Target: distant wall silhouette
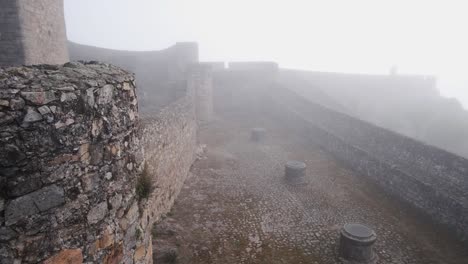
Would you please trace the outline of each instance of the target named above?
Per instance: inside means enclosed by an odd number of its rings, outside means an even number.
[[[75,60],[95,60],[113,64],[135,73],[139,88],[137,92],[139,96],[141,112],[157,112],[159,109],[180,97],[180,95],[184,93],[185,89],[188,66],[198,62],[198,48],[196,43],[178,43],[173,46],[163,50],[157,51],[130,51],[114,50],[90,46],[69,42],[70,59]]]
[[[281,70],[281,80],[293,90],[312,101],[351,115],[358,118],[438,147],[459,155],[468,157],[468,112],[463,109],[460,103],[455,100],[442,97],[436,88],[436,81],[434,77],[413,75],[376,75],[335,73],[289,70]],[[300,83],[291,83],[292,78]],[[332,99],[334,103],[330,104],[328,99]],[[318,91],[324,95],[319,95]]]

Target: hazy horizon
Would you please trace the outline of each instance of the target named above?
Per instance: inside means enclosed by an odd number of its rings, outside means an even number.
[[[468,39],[463,35],[464,25],[468,24],[468,18],[464,16],[463,1],[457,1],[372,1],[368,0],[350,1],[323,0],[317,1],[272,1],[262,0],[252,1],[201,0],[197,1],[181,0],[162,1],[146,0],[131,1],[127,0],[82,0],[78,1],[65,0],[65,9],[68,39],[79,43],[113,49],[136,50],[157,50],[166,48],[179,41],[193,41],[199,43],[200,61],[220,61],[265,60],[278,62],[280,67],[319,71],[374,74],[388,74],[391,67],[396,65],[400,74],[412,74],[435,75],[438,79],[438,87],[443,96],[457,98],[468,110],[468,78],[464,72],[468,65]]]

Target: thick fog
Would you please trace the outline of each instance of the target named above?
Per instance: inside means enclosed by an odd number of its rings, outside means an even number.
[[[275,60],[283,67],[327,71],[366,73],[387,73],[394,64],[400,73],[434,74],[438,76],[438,85],[443,95],[458,98],[468,108],[468,78],[464,71],[468,68],[468,40],[465,31],[468,20],[464,1],[412,1],[398,0],[386,1],[364,0],[355,1],[305,0],[239,0],[235,1],[225,0],[137,0],[66,0],[66,19],[69,38],[76,42],[110,48],[133,50],[150,50],[166,48],[177,41],[197,41],[200,45],[200,59],[217,61],[236,60]]]

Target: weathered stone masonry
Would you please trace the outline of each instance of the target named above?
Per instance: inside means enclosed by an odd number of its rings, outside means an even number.
[[[193,91],[188,91],[186,95],[164,108],[158,113],[152,116],[144,116],[142,123],[143,137],[142,139],[145,150],[145,156],[148,173],[153,176],[153,185],[154,189],[148,201],[147,210],[152,220],[156,221],[164,214],[168,212],[172,206],[175,199],[179,193],[193,163],[196,144],[197,127],[193,97]]]
[[[152,252],[146,252],[146,248],[150,248],[151,236],[143,232],[149,226],[148,219],[141,216],[135,191],[135,185],[143,167],[144,160],[138,132],[138,112],[133,75],[109,65],[69,63],[64,66],[41,66],[0,69],[1,141],[0,171],[1,175],[0,263],[37,263],[45,259],[47,263],[63,263],[59,260],[75,260],[71,263],[91,262],[96,263],[148,263]]]
[[[195,107],[195,91],[188,86],[182,97],[156,113],[139,118],[134,76],[111,65],[96,63],[69,63],[62,66],[38,66],[0,69],[0,131],[1,135],[0,156],[0,263],[37,263],[41,261],[48,263],[83,263],[152,263],[151,225],[170,209],[183,184],[193,162],[197,138],[197,121]],[[149,176],[152,183],[149,197],[140,197],[135,188],[143,175]]]

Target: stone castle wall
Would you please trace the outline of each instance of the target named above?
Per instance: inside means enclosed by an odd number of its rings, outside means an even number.
[[[259,62],[253,61],[251,62],[229,62],[228,64],[228,68],[229,70],[238,71],[246,71],[253,72],[257,74],[264,72],[265,73],[272,73],[276,74],[279,70],[278,65],[278,63],[265,61],[266,62]]]
[[[187,89],[183,96],[157,113],[139,118],[134,76],[114,66],[98,63],[69,63],[62,66],[45,66],[0,68],[0,132],[2,136],[0,146],[0,263],[11,263],[20,260],[24,263],[70,263],[152,263],[151,238],[152,223],[168,211],[180,190],[194,159],[197,123],[195,113],[194,92]],[[150,192],[145,195],[139,190],[143,182]],[[141,181],[148,176],[151,184]]]
[[[159,220],[161,216],[169,211],[173,204],[175,199],[179,193],[186,178],[189,174],[189,170],[195,158],[197,127],[193,97],[193,92],[188,92],[186,95],[161,110],[158,114],[149,116],[144,116],[142,122],[143,137],[142,141],[145,148],[145,156],[148,174],[153,175],[153,184],[154,190],[148,200],[147,212],[154,221]]]
[[[412,139],[384,129],[316,104],[312,103],[284,88],[279,87],[274,90],[273,108],[275,113],[282,116],[288,120],[296,120],[297,126],[306,126],[309,136],[326,150],[353,169],[366,176],[386,191],[432,219],[436,223],[440,224],[448,228],[462,241],[468,240],[468,176],[468,160],[432,146],[427,145]]]
[[[143,236],[136,240],[134,234],[137,229],[144,229],[147,223],[140,217],[135,187],[144,162],[138,132],[138,112],[133,75],[108,65],[71,63],[64,66],[46,66],[11,68],[0,69],[1,113],[1,154],[2,208],[0,248],[2,264],[20,260],[24,263],[37,263],[45,259],[47,263],[60,263],[59,259],[69,258],[97,263],[111,263],[114,259],[134,258],[136,244],[150,244],[150,238]]]
[[[468,160],[440,149],[420,142],[311,102],[296,94],[272,79],[260,81],[249,76],[226,71],[215,74],[214,81],[215,110],[220,111],[227,115],[240,109],[248,109],[270,115],[286,127],[303,131],[305,137],[309,137],[338,160],[372,181],[394,197],[401,200],[436,223],[440,224],[451,230],[460,240],[468,240]]]
[[[0,13],[0,66],[19,65],[24,64],[28,65],[41,64],[61,64],[69,61],[66,43],[66,34],[63,4],[63,0],[45,0],[41,1],[23,0],[17,0],[13,1],[2,0],[0,3],[1,8]]]

